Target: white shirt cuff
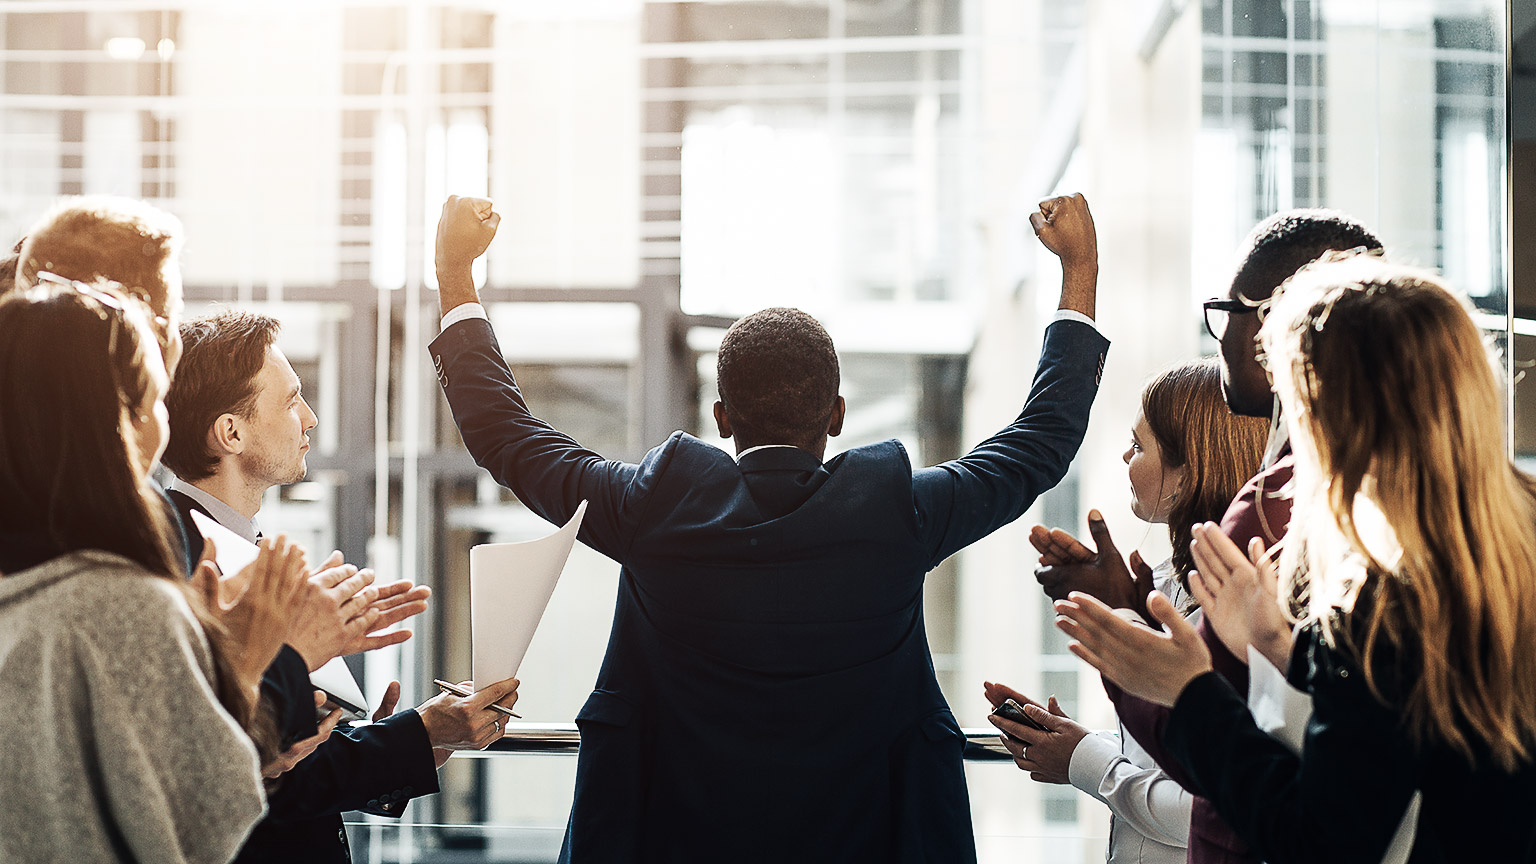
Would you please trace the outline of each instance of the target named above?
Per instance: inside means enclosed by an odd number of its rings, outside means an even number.
[[[457,305],[442,316],[441,323],[441,330],[445,330],[452,325],[465,320],[475,319],[488,320],[488,316],[482,304],[474,302]]]
[[[1055,312],[1052,319],[1052,323],[1059,321],[1074,321],[1086,324],[1098,331],[1097,325],[1093,318],[1075,310],[1065,309],[1060,309]]]
[[[1122,758],[1121,747],[1117,736],[1112,732],[1104,730],[1092,732],[1082,738],[1074,749],[1069,761],[1068,772],[1070,783],[1080,790],[1095,797],[1101,797],[1101,783],[1114,764]]]

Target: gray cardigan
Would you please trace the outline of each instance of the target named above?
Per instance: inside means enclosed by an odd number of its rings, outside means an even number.
[[[266,809],[255,750],[234,719],[221,708],[209,683],[213,673],[209,646],[178,584],[149,574],[122,557],[94,551],[70,554],[0,579],[0,862],[227,862]]]

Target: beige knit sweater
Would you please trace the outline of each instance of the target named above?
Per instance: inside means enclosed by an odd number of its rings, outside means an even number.
[[[0,862],[168,862],[228,862],[266,808],[255,750],[235,721],[221,708],[210,685],[212,667],[209,646],[178,585],[146,573],[124,558],[100,552],[75,553],[0,579]]]

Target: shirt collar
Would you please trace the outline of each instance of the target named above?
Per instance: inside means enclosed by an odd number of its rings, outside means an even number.
[[[738,462],[745,456],[752,453],[773,448],[798,449],[793,445],[772,444],[754,446],[735,455]]]
[[[247,518],[218,498],[179,477],[175,477],[169,487],[186,495],[203,506],[213,518],[219,524],[252,543],[256,543],[260,531],[254,519]]]

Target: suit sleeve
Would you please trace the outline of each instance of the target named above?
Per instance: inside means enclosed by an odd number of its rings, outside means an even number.
[[[638,504],[637,465],[604,459],[531,413],[501,352],[488,320],[471,318],[448,326],[429,346],[437,374],[466,447],[478,464],[538,515],[555,524],[565,524],[583,500],[589,501],[580,536],[583,542],[616,559],[628,545]]]
[[[914,495],[920,530],[932,554],[930,567],[1022,515],[1038,496],[1061,481],[1082,442],[1109,344],[1095,328],[1077,321],[1058,321],[1047,327],[1041,357],[1027,401],[1016,421],[959,459],[914,472]]]
[[[360,810],[382,816],[399,817],[409,799],[438,792],[439,786],[432,746],[417,711],[407,709],[381,721],[343,732],[337,731],[281,778],[281,782],[269,799],[269,822],[278,823],[351,810]]]
[[[1258,727],[1242,698],[1220,674],[1209,672],[1189,683],[1171,712],[1166,734],[1169,747],[1222,817],[1259,857],[1270,864],[1323,864],[1382,860],[1417,786],[1418,759],[1391,711],[1371,697],[1360,674],[1353,675],[1341,667],[1324,670],[1322,686],[1313,686],[1314,714],[1307,727],[1302,758]]]

